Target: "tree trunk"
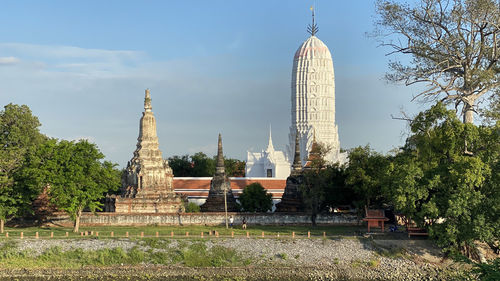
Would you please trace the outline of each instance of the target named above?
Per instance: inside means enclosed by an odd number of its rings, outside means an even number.
[[[4,233],[4,226],[5,220],[4,219],[0,219],[0,233]]]
[[[472,124],[474,120],[474,112],[471,105],[466,105],[466,108],[464,113],[463,122],[465,124]]]
[[[464,102],[463,113],[463,123],[466,124],[472,124],[474,121],[474,112],[475,114],[474,108],[475,102],[475,98],[473,99],[469,98],[468,101],[469,102]]]
[[[313,200],[311,206],[312,204],[311,213],[311,218],[312,226],[316,226],[316,220],[318,209],[318,199],[314,194],[312,200]]]
[[[316,219],[317,215],[316,212],[314,212],[311,214],[311,218],[312,226],[315,227],[316,225]]]
[[[463,114],[463,123],[466,124],[473,124],[474,118],[474,113],[475,113],[473,108],[474,104],[473,100],[472,102],[466,103],[464,105]],[[468,148],[468,144],[466,140],[463,141],[465,142],[464,144],[465,148],[464,153],[466,155],[473,155],[473,152],[469,151]]]
[[[75,221],[74,228],[73,232],[78,233],[79,231],[80,223],[80,219],[82,214],[82,210],[78,210],[76,216]]]

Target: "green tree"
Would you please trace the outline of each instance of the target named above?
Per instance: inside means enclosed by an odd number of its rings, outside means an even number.
[[[216,163],[215,158],[210,158],[205,154],[202,152],[198,152],[191,156],[192,166],[193,167],[192,174],[193,177],[210,177],[214,175]]]
[[[168,158],[169,165],[172,169],[174,176],[179,177],[188,177],[192,176],[192,164],[190,160],[188,155],[185,155],[181,156],[173,156]]]
[[[242,161],[237,159],[229,158],[228,158],[224,160],[226,174],[230,177],[244,177],[245,175],[245,161]]]
[[[40,123],[37,117],[32,115],[32,113],[28,106],[23,105],[7,104],[0,113],[0,232],[3,233],[4,223],[22,209],[27,207],[31,199],[33,199],[33,191],[16,184],[15,173],[23,166],[25,154],[43,141],[44,137],[39,131]]]
[[[242,207],[244,211],[249,212],[265,212],[270,211],[273,205],[272,200],[272,195],[268,193],[264,187],[260,183],[256,182],[258,183],[253,183],[245,187],[242,194],[239,196],[239,200]]]
[[[0,233],[4,233],[4,227],[5,221],[12,217],[18,210],[20,203],[20,198],[19,191],[15,189],[13,184],[12,171],[16,168],[17,164],[15,160],[16,156],[12,156],[6,151],[0,149]]]
[[[316,219],[318,214],[321,210],[321,208],[325,200],[326,189],[330,185],[328,173],[327,164],[325,157],[331,149],[317,142],[313,142],[308,160],[304,168],[303,174],[303,180],[299,188],[304,204],[306,210],[310,213],[312,225],[316,227]]]
[[[373,151],[368,145],[364,147],[357,147],[350,150],[348,166],[346,169],[346,183],[353,189],[356,194],[356,199],[357,207],[359,208],[364,206],[369,207],[373,205],[379,207],[384,201],[383,190],[386,178],[387,170],[389,163],[389,159],[385,156]]]
[[[58,209],[66,211],[74,221],[74,232],[79,232],[81,214],[87,208],[94,212],[101,209],[102,203],[99,201],[104,197],[107,192],[114,191],[120,187],[120,171],[115,168],[115,165],[107,161],[101,162],[104,156],[95,145],[85,140],[81,140],[77,142],[63,141],[58,141],[53,139],[46,142],[29,160],[29,165],[24,171],[25,175],[30,175],[32,184],[39,186],[49,186],[49,192],[50,200]]]
[[[331,207],[350,205],[356,200],[356,196],[352,187],[348,186],[345,182],[346,182],[346,169],[342,166],[337,164],[326,166],[324,173],[327,177],[326,181],[327,185],[325,185],[325,198],[321,206],[321,210],[327,210]]]
[[[216,156],[212,157],[208,157],[204,152],[198,152],[192,155],[174,156],[168,158],[169,164],[172,169],[175,176],[180,177],[210,177],[214,175],[216,163]],[[224,160],[226,175],[230,177],[243,177],[245,174],[245,162],[237,159],[227,158]]]
[[[421,0],[413,5],[405,4],[395,0],[378,0],[377,5],[377,11],[379,18],[376,22],[376,29],[375,33],[382,41],[382,45],[387,46],[391,49],[391,54],[400,54],[407,55],[412,59],[405,62],[397,60],[388,63],[392,72],[385,75],[388,80],[394,82],[403,82],[407,85],[418,84],[426,85],[426,89],[415,97],[425,101],[433,101],[440,99],[445,102],[453,104],[457,107],[462,105],[461,115],[464,123],[473,123],[474,115],[477,109],[479,98],[493,91],[500,86],[500,6],[496,0]]]
[[[431,236],[437,239],[438,243],[449,250],[461,251],[469,256],[473,255],[474,241],[478,240],[491,243],[499,240],[500,216],[500,189],[499,163],[500,145],[500,123],[489,127],[462,123],[452,110],[447,110],[443,104],[439,103],[430,109],[419,114],[411,123],[412,135],[408,138],[402,153],[396,155],[390,166],[387,195],[391,198],[395,208],[421,226],[428,226]],[[476,151],[475,155],[464,154],[464,139]]]

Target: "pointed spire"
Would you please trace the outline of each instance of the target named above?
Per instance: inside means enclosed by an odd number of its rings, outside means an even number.
[[[218,148],[216,166],[216,174],[224,174],[225,172],[224,160],[223,156],[222,141],[221,135],[219,132],[218,141]]]
[[[293,159],[292,170],[292,174],[300,173],[300,172],[302,168],[300,153],[299,133],[296,129],[295,147],[294,160]]]
[[[310,33],[313,37],[317,33],[319,29],[316,24],[315,21],[315,17],[314,6],[311,6],[310,10],[312,11],[312,24],[310,25],[308,25],[307,29],[308,33]]]
[[[316,139],[316,132],[314,128],[313,130],[313,139],[309,153],[308,158],[305,165],[304,164],[304,169],[310,168],[310,165],[311,167],[313,161],[320,158],[320,146]]]
[[[150,112],[152,109],[151,100],[150,91],[151,90],[147,89],[145,91],[144,108],[146,112]]]
[[[274,149],[272,141],[272,135],[271,124],[269,127],[269,135],[268,146],[266,150],[267,151],[274,151]]]

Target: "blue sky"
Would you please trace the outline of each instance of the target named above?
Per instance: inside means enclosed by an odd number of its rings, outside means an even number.
[[[42,123],[42,132],[53,137],[68,139],[87,138],[96,143],[108,159],[123,166],[132,156],[138,134],[138,124],[143,108],[144,88],[151,89],[161,148],[165,158],[174,155],[192,154],[200,150],[212,156],[216,153],[217,135],[221,131],[226,156],[244,160],[247,150],[259,151],[267,145],[269,123],[273,129],[274,147],[285,149],[290,122],[290,86],[293,53],[307,39],[306,26],[311,22],[310,7],[313,1],[77,1],[22,1],[3,1],[0,5],[0,105],[15,103],[28,105]],[[377,42],[364,34],[372,31],[375,14],[374,1],[316,1],[315,5],[319,30],[317,36],[329,47],[333,57],[336,79],[337,120],[342,148],[368,144],[382,153],[403,144],[407,125],[403,121],[391,120],[391,114],[398,115],[401,109],[413,114],[426,106],[410,102],[417,89],[387,84],[382,78],[387,68],[387,49],[377,47]]]

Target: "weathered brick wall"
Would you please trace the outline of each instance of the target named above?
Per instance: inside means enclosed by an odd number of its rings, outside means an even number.
[[[81,220],[82,226],[95,226],[110,225],[119,226],[142,225],[221,225],[225,223],[225,217],[224,213],[192,213],[170,214],[157,214],[131,213],[127,214],[113,213],[98,213],[95,215],[91,213],[84,213]],[[245,217],[248,225],[279,225],[310,224],[310,216],[306,214],[278,213],[229,213],[228,216],[233,216],[235,225],[241,225],[241,221]],[[318,215],[316,223],[320,224],[357,225],[359,222],[355,214],[347,213],[335,213],[326,215]],[[73,224],[67,215],[59,214],[51,218],[52,224],[69,226]]]

